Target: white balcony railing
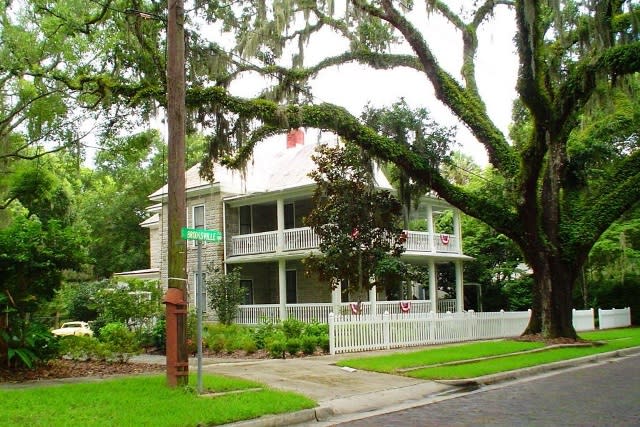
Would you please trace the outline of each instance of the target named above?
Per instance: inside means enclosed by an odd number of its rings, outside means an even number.
[[[408,231],[405,247],[408,252],[460,253],[459,238],[455,235],[414,231]],[[238,235],[231,236],[231,250],[229,256],[275,253],[278,249],[278,232],[273,230],[268,232]],[[289,251],[314,249],[319,247],[320,239],[309,226],[300,228],[286,229],[283,233],[284,240],[282,246],[282,251]]]
[[[284,243],[283,247],[285,251],[295,250],[312,249],[319,247],[320,239],[318,235],[314,233],[312,229],[308,227],[298,228],[284,230]]]

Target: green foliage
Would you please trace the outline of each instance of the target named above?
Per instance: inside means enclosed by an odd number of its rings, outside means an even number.
[[[321,239],[320,246],[321,255],[311,255],[303,260],[308,270],[316,271],[321,279],[327,281],[333,287],[345,279],[361,288],[367,289],[376,284],[384,285],[380,277],[375,275],[377,266],[384,260],[393,256],[398,257],[403,250],[400,239],[401,230],[397,227],[400,217],[401,205],[389,192],[375,189],[373,185],[373,177],[366,160],[359,149],[351,143],[344,146],[334,147],[319,145],[314,159],[318,169],[310,174],[317,185],[313,198],[314,209],[306,219],[307,225],[311,226]]]
[[[139,343],[134,332],[130,331],[125,324],[113,322],[106,325],[100,329],[100,340],[105,344],[107,348],[119,362],[126,362],[131,356],[140,352],[140,348]]]
[[[105,343],[100,342],[97,338],[89,336],[75,336],[71,335],[58,338],[60,345],[60,354],[69,359],[82,361],[91,360],[108,360],[110,353]]]
[[[91,226],[91,238],[90,252],[94,262],[94,272],[97,277],[110,277],[113,272],[137,270],[148,267],[149,257],[149,230],[138,225],[149,216],[145,210],[149,204],[148,195],[161,186],[166,178],[165,173],[166,148],[159,133],[155,131],[147,131],[123,138],[109,138],[103,141],[105,149],[97,153],[96,160],[96,170],[89,176],[83,179],[83,190],[79,200],[79,212]]]
[[[265,348],[269,337],[273,335],[281,328],[277,325],[270,319],[262,318],[258,326],[254,328],[253,332],[253,336],[257,346],[260,349]]]
[[[18,321],[6,329],[0,329],[0,344],[3,344],[6,348],[7,353],[2,357],[6,362],[6,366],[13,367],[25,366],[31,369],[38,362],[44,362],[58,356],[59,352],[58,342],[45,325],[37,322],[26,322]]]
[[[304,335],[301,339],[301,349],[305,355],[311,355],[315,353],[319,341],[318,337],[311,335]]]
[[[232,324],[228,325],[219,323],[207,324],[203,333],[204,345],[214,352],[220,352],[225,351],[228,353],[232,353],[238,350],[244,351],[248,354],[254,353],[257,349],[251,328],[241,325]]]
[[[152,328],[151,332],[153,345],[157,349],[164,353],[166,349],[166,321],[164,317],[158,319],[155,324]]]
[[[302,344],[301,339],[299,338],[288,338],[287,337],[285,346],[286,350],[290,355],[294,356],[300,351]]]
[[[83,248],[83,234],[73,227],[64,227],[59,221],[52,219],[45,224],[35,217],[26,218],[20,214],[14,218],[8,227],[0,229],[0,294],[7,297],[5,302],[10,309],[7,327],[11,328],[12,323],[26,317],[27,313],[32,313],[53,298],[56,290],[61,286],[63,270],[78,268],[86,258]]]
[[[631,319],[633,325],[640,325],[640,274],[628,274],[623,282],[613,279],[604,279],[593,284],[588,295],[587,306],[589,307],[606,309],[631,307]]]
[[[305,327],[305,323],[297,319],[293,318],[288,318],[282,322],[282,328],[285,335],[287,339],[294,338],[299,338],[302,334]]]
[[[532,308],[532,294],[533,278],[526,276],[524,277],[506,282],[503,289],[508,301],[508,311],[523,311]]]
[[[229,271],[226,275],[213,265],[209,265],[206,281],[207,293],[209,297],[208,306],[215,310],[219,321],[224,324],[231,324],[237,315],[238,306],[245,300],[246,289],[241,286],[240,281],[241,273],[239,270]]]
[[[95,323],[98,331],[108,323],[114,322],[124,324],[138,331],[150,327],[153,318],[159,316],[162,310],[161,301],[161,292],[156,282],[135,280],[102,282],[101,288],[90,301],[95,305],[98,317]]]
[[[278,330],[267,339],[265,347],[269,354],[271,358],[280,358],[284,359],[286,356],[287,345],[287,341],[286,337],[282,331]]]

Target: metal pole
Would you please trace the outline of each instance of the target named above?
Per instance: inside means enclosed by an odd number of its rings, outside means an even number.
[[[197,270],[198,278],[196,284],[196,293],[197,291],[196,300],[197,322],[197,390],[200,395],[203,391],[202,376],[202,360],[203,356],[202,351],[202,314],[203,310],[202,291],[203,287],[202,274],[202,263],[201,259],[202,245],[202,241],[198,240],[197,243]]]

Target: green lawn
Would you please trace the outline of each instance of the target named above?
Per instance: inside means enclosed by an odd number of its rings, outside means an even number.
[[[347,366],[359,369],[403,375],[424,379],[461,379],[470,378],[581,357],[640,345],[640,328],[617,329],[580,333],[582,338],[604,343],[596,346],[547,349],[526,353],[516,353],[528,350],[542,349],[542,344],[507,340],[479,342],[467,344],[451,345],[407,353],[400,353],[376,357],[347,359],[339,362],[339,366]],[[484,360],[472,360],[479,358],[488,358]]]
[[[83,383],[44,386],[22,389],[0,389],[0,399],[2,406],[0,413],[0,425],[7,426],[187,426],[224,424],[258,417],[262,415],[285,413],[315,407],[317,402],[295,393],[272,390],[258,383],[240,379],[210,375],[203,375],[204,390],[223,394],[212,396],[198,396],[191,387],[170,389],[166,385],[166,376],[162,375],[142,376]],[[197,383],[192,376],[190,384]]]

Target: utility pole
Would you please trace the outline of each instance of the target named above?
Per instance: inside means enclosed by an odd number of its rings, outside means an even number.
[[[168,0],[167,42],[167,99],[168,121],[168,143],[169,147],[168,160],[168,290],[165,298],[167,330],[166,345],[167,369],[167,382],[170,387],[188,384],[188,356],[186,342],[186,303],[184,299],[186,284],[186,241],[181,238],[181,228],[186,225],[185,162],[185,71],[184,20],[184,0]]]

